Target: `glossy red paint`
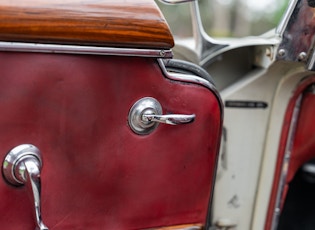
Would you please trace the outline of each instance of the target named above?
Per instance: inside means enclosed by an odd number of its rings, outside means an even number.
[[[289,103],[283,125],[282,133],[279,148],[278,157],[271,196],[268,211],[265,228],[265,230],[271,229],[273,212],[274,212],[276,199],[280,178],[285,150],[287,144],[289,131],[295,104],[299,96],[302,94],[302,101],[295,133],[293,140],[293,144],[284,192],[281,198],[282,206],[285,200],[287,191],[289,188],[289,183],[293,178],[298,169],[305,163],[312,158],[315,157],[314,151],[310,151],[315,149],[315,141],[314,137],[315,131],[315,126],[311,125],[314,121],[315,103],[315,95],[305,92],[306,88],[315,82],[315,77],[309,77],[300,84],[295,91],[295,92]]]
[[[45,224],[51,229],[136,229],[192,223],[205,223],[211,196],[221,129],[221,109],[217,97],[208,89],[202,86],[174,81],[165,78],[156,60],[150,58],[24,53],[0,52],[0,158],[3,159],[8,151],[19,144],[28,143],[34,144],[41,150],[43,158],[42,183],[42,214]],[[138,99],[148,96],[156,98],[161,104],[165,113],[196,114],[196,121],[190,124],[178,126],[160,125],[151,135],[139,136],[132,132],[128,125],[128,111]],[[0,206],[0,224],[3,229],[25,230],[34,229],[31,203],[24,187],[15,188],[0,180],[0,196],[2,200]]]

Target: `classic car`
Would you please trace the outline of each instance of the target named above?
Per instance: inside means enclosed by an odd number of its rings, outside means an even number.
[[[0,195],[2,199],[0,207],[0,227],[7,230],[46,229],[159,229],[165,227],[169,229],[199,229],[210,226],[210,207],[220,140],[223,106],[214,84],[198,75],[200,67],[189,63],[180,63],[179,67],[169,70],[165,63],[172,57],[173,37],[161,12],[154,1],[140,0],[86,0],[27,0],[0,0],[0,7],[0,111],[0,143],[3,177],[0,181]]]
[[[304,230],[315,229],[313,196],[315,187],[314,140],[314,118],[313,113],[315,100],[314,95],[314,62],[315,2],[311,0],[291,0],[284,14],[277,27],[259,36],[251,36],[240,38],[218,38],[210,37],[203,26],[204,22],[200,16],[198,2],[191,3],[193,38],[189,39],[175,38],[174,58],[194,63],[206,70],[212,77],[218,89],[224,105],[224,117],[221,147],[211,210],[211,225],[213,229],[263,230]]]
[[[315,107],[315,58],[314,47],[315,21],[314,0],[292,0],[277,28],[261,35],[241,38],[213,38],[206,33],[200,13],[198,1],[184,0],[162,0],[169,4],[188,4],[191,9],[193,38],[181,38],[171,32],[170,25],[156,2],[144,0],[0,0],[0,153],[2,177],[0,181],[0,227],[7,230],[92,229],[128,230],[132,229],[179,230],[265,230],[315,229],[314,210],[315,167],[313,111]]]

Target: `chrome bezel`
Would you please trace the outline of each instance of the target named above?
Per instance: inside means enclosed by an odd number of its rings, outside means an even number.
[[[155,99],[151,97],[146,97],[137,101],[132,107],[129,112],[128,118],[128,122],[131,129],[137,134],[141,135],[145,135],[149,134],[155,130],[158,127],[159,123],[157,122],[147,121],[147,122],[142,119],[143,115],[146,113],[161,115],[163,111],[162,112],[162,107],[160,103]]]
[[[39,168],[41,168],[42,164],[41,155],[39,149],[33,145],[29,144],[23,144],[14,148],[8,152],[3,162],[2,167],[2,174],[6,181],[12,185],[16,186],[20,186],[24,184],[18,177],[15,172],[16,171],[16,167],[19,163],[19,162],[27,157],[32,156],[37,158],[39,164]]]

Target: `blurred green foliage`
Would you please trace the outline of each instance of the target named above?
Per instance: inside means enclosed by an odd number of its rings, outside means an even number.
[[[285,11],[288,5],[289,0],[275,0],[260,2],[259,7],[257,7],[258,1],[252,0],[199,0],[200,11],[204,27],[207,33],[208,33],[212,36],[228,36],[239,37],[253,35],[258,35],[266,32],[276,27]],[[164,4],[157,0],[156,1],[169,24],[173,33],[177,36],[184,37],[191,36],[192,34],[190,11],[190,3],[177,4],[177,5]]]

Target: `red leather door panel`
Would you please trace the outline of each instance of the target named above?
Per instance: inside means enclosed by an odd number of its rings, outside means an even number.
[[[298,85],[292,98],[291,99],[287,109],[286,116],[283,125],[281,140],[279,147],[279,151],[271,196],[267,216],[265,228],[266,230],[271,228],[273,224],[277,227],[278,222],[273,223],[275,220],[274,214],[277,204],[281,210],[281,216],[285,210],[285,205],[288,192],[290,188],[290,184],[301,166],[315,157],[314,151],[315,147],[315,137],[314,139],[315,127],[313,124],[315,108],[315,94],[310,90],[315,82],[315,77],[313,76],[307,78]],[[285,227],[284,223],[291,225],[293,224],[290,222],[282,222],[286,219],[283,219],[279,225],[281,229]],[[290,207],[290,211],[294,210],[296,211],[294,207]],[[289,157],[284,155],[289,153]],[[298,203],[296,197],[295,203]]]
[[[221,129],[221,110],[219,101],[215,94],[205,87],[171,80],[164,76],[156,60],[151,58],[103,56],[48,54],[1,52],[0,60],[0,159],[4,159],[7,152],[17,145],[28,143],[34,144],[41,150],[43,159],[42,180],[42,217],[49,229],[137,229],[191,223],[205,223],[211,196]],[[148,135],[137,135],[128,126],[128,113],[133,104],[142,97],[153,97],[160,102],[165,113],[195,114],[196,118],[193,123],[175,126],[161,124],[155,131]],[[0,180],[0,225],[2,229],[26,230],[34,229],[33,208],[25,187],[15,188]]]

